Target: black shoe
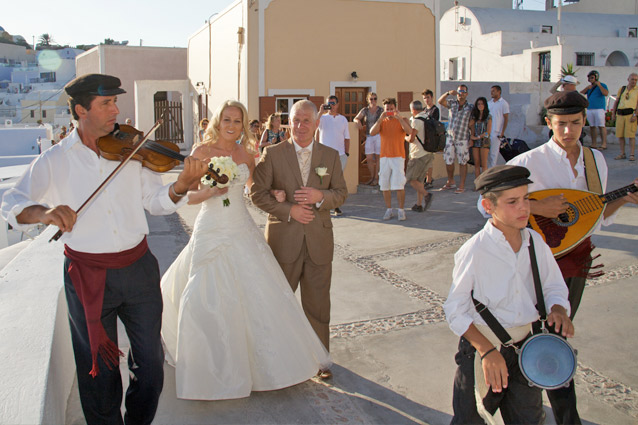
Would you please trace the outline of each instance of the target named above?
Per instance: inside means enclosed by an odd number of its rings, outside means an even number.
[[[344,213],[338,208],[335,208],[334,213],[335,216],[340,216]]]
[[[412,212],[413,211],[418,212],[423,212],[423,207],[420,205],[416,204],[411,207]]]
[[[429,181],[431,182],[426,181],[424,184],[424,188],[427,189],[428,189],[433,187],[433,182]]]
[[[431,193],[427,193],[429,194],[425,197],[423,211],[427,211],[431,204],[433,198],[433,194]]]

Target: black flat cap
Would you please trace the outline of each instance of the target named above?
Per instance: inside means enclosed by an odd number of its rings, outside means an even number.
[[[501,191],[533,183],[528,177],[530,176],[530,171],[525,167],[509,165],[499,165],[491,168],[484,172],[474,181],[476,190],[483,194],[489,191]]]
[[[582,111],[590,105],[587,99],[576,91],[562,91],[554,94],[544,101],[544,105],[548,112],[558,115],[563,115],[574,114]]]
[[[119,78],[113,76],[102,74],[86,74],[75,78],[65,86],[66,93],[71,97],[83,94],[87,94],[99,96],[113,96],[127,92],[121,88],[120,89],[121,82]]]

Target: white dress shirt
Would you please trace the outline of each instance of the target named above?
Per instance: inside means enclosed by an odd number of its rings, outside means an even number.
[[[568,290],[557,264],[549,248],[539,234],[529,229],[521,230],[523,242],[519,252],[515,253],[501,231],[489,220],[483,228],[460,248],[455,255],[455,265],[453,271],[453,282],[447,299],[443,307],[451,330],[458,336],[462,336],[468,329],[471,324],[487,325],[477,312],[471,298],[472,289],[475,299],[486,305],[497,320],[505,329],[525,325],[536,321],[540,315],[535,307],[536,297],[529,254],[529,234],[533,236],[539,272],[547,313],[551,312],[551,307],[558,304],[564,307],[569,315]]]
[[[529,192],[548,189],[561,188],[588,190],[582,147],[575,166],[577,174],[575,177],[565,151],[551,138],[548,142],[536,148],[521,154],[508,161],[507,165],[516,165],[528,168],[530,172],[530,180],[534,181],[529,186]],[[608,176],[608,168],[602,153],[592,148],[603,192],[606,192]],[[601,224],[606,226],[612,224],[618,211],[606,219],[601,220]]]
[[[72,231],[62,235],[61,240],[74,250],[89,253],[106,253],[119,252],[135,247],[149,231],[144,209],[155,215],[171,214],[180,206],[187,202],[187,195],[176,204],[170,198],[168,192],[170,185],[163,185],[159,174],[142,167],[139,161],[131,160],[89,205],[80,213]],[[68,137],[39,156],[12,189],[4,193],[1,210],[2,216],[16,229],[26,229],[33,225],[17,224],[16,216],[29,206],[40,204],[51,207],[65,204],[76,211],[95,190],[121,162],[104,159],[82,143],[76,128]]]

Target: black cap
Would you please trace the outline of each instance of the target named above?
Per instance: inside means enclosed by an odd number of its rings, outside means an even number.
[[[86,94],[100,96],[113,96],[127,92],[121,88],[120,89],[121,82],[119,78],[113,76],[102,74],[86,74],[75,78],[65,86],[66,93],[71,97],[75,97],[82,94]]]
[[[499,165],[488,169],[484,172],[474,181],[476,190],[483,194],[489,191],[501,191],[533,183],[528,177],[530,176],[530,171],[525,167],[509,165]]]
[[[548,112],[557,115],[565,115],[574,114],[582,111],[590,105],[587,99],[576,91],[562,91],[554,94],[544,101],[544,105]]]

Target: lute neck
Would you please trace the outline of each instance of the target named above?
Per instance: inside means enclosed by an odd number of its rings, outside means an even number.
[[[632,184],[626,186],[602,195],[600,195],[604,203],[608,203],[621,198],[625,196],[628,192],[631,193],[638,191],[638,187],[632,183]]]

